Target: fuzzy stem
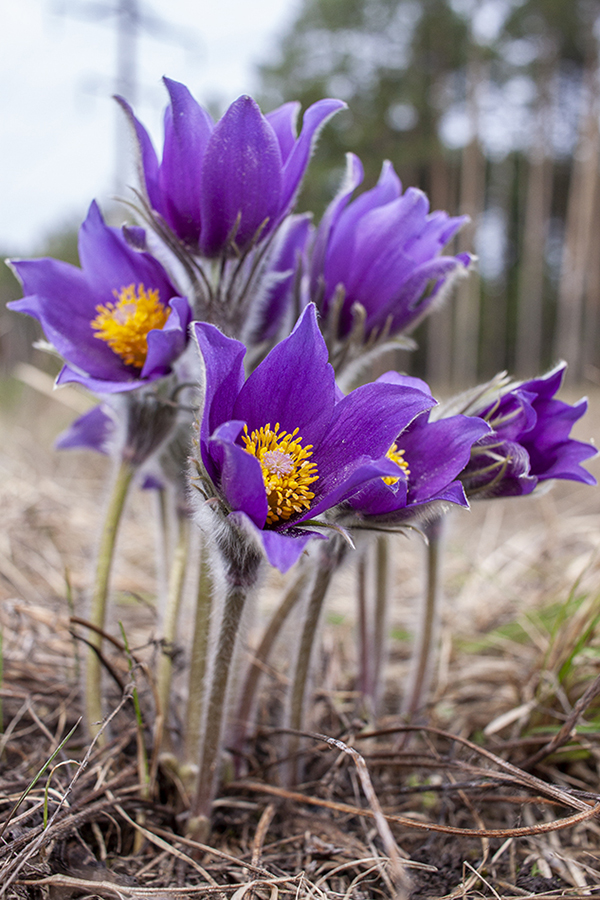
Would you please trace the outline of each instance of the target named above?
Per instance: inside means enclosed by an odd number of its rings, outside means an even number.
[[[173,667],[173,654],[177,633],[177,627],[189,552],[189,536],[190,526],[188,517],[183,512],[178,512],[178,521],[177,540],[171,565],[163,626],[162,651],[159,661],[157,679],[157,695],[160,726],[156,740],[157,747],[170,744],[168,728],[168,715]]]
[[[97,651],[102,650],[102,632],[105,628],[106,612],[110,577],[114,556],[117,535],[128,492],[136,469],[130,462],[122,460],[117,471],[104,521],[96,565],[96,572],[89,621],[95,628],[91,630],[89,639],[90,645],[87,656],[86,683],[85,693],[87,726],[93,737],[99,730],[102,718],[101,662]],[[107,739],[101,734],[98,741],[104,743]]]
[[[158,528],[157,537],[157,546],[159,582],[159,588],[162,594],[166,587],[167,575],[171,549],[171,530],[169,518],[169,493],[165,488],[161,488],[154,492],[156,495],[157,517]]]
[[[381,535],[376,539],[375,550],[375,614],[373,636],[373,653],[371,697],[374,711],[377,712],[377,704],[382,692],[381,677],[387,653],[387,627],[390,591],[389,564],[389,540],[387,536]]]
[[[198,580],[196,606],[189,675],[189,685],[186,718],[185,753],[185,764],[191,766],[196,763],[199,751],[201,728],[204,709],[205,679],[207,664],[207,655],[213,595],[213,586],[207,548],[202,546]]]
[[[367,571],[366,548],[362,548],[357,563],[357,604],[359,659],[358,690],[364,698],[369,697],[371,693],[371,679],[370,675],[371,649],[369,638],[367,603]]]
[[[215,656],[210,695],[208,701],[203,745],[200,760],[197,787],[190,811],[190,833],[201,839],[208,830],[212,805],[217,786],[219,759],[227,689],[238,631],[248,590],[246,585],[230,584],[226,595],[220,632]]]
[[[422,707],[433,669],[437,652],[437,633],[439,622],[439,608],[442,594],[441,585],[441,564],[443,552],[442,544],[444,525],[444,517],[439,517],[427,525],[424,530],[427,538],[426,590],[425,601],[420,607],[420,616],[408,683],[408,688],[402,711],[409,719]]]
[[[315,638],[325,598],[333,575],[345,555],[346,545],[336,538],[331,538],[320,550],[317,562],[316,574],[308,602],[291,689],[289,711],[289,728],[297,731],[302,728],[306,690],[315,643]],[[292,758],[288,773],[289,780],[296,781],[298,777],[298,768],[293,758],[297,750],[298,739],[291,739],[289,746],[289,754]]]
[[[235,735],[233,745],[238,752],[242,750],[246,736],[259,681],[274,645],[286,620],[302,596],[311,570],[306,565],[302,566],[286,592],[272,617],[259,645],[252,657],[243,688],[236,718]]]

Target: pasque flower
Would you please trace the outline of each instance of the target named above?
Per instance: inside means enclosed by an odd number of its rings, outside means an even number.
[[[397,464],[384,456],[398,433],[434,402],[428,394],[405,384],[379,382],[362,386],[340,399],[324,341],[318,329],[314,305],[308,306],[290,336],[278,344],[245,381],[243,363],[245,346],[226,337],[212,325],[197,323],[193,326],[205,366],[205,402],[200,428],[200,452],[202,465],[233,524],[244,523],[260,537],[269,562],[284,571],[295,562],[313,533],[309,529],[315,518],[348,498],[372,479],[397,475]]]
[[[377,185],[351,201],[351,195],[363,180],[363,165],[355,155],[349,153],[346,177],[339,193],[327,209],[317,232],[311,263],[311,293],[326,318],[338,291],[343,290],[343,303],[338,325],[338,337],[344,338],[352,328],[352,306],[359,302],[366,311],[365,334],[388,327],[391,334],[406,330],[426,313],[449,277],[454,273],[465,271],[471,260],[470,255],[440,256],[441,250],[467,220],[465,216],[451,217],[444,211],[429,213],[429,203],[425,193],[415,188],[408,188],[403,194],[401,183],[390,162],[384,163]],[[433,286],[427,294],[426,289],[433,280]]]
[[[580,463],[596,455],[596,447],[569,437],[572,427],[583,415],[588,407],[584,398],[572,406],[555,398],[564,376],[567,364],[561,363],[545,376],[502,389],[493,401],[485,400],[467,411],[474,414],[491,425],[492,431],[474,446],[470,461],[460,476],[469,496],[486,497],[524,495],[531,493],[540,482],[552,479],[567,479],[595,485],[596,480]]]
[[[274,342],[283,330],[288,335],[297,313],[294,307],[295,293],[300,303],[300,287],[305,259],[305,251],[313,227],[310,214],[288,216],[280,229],[273,243],[263,274],[262,285],[253,305],[253,320],[251,324],[251,343]]]
[[[132,390],[170,373],[172,365],[185,348],[191,311],[187,300],[179,296],[163,267],[149,253],[135,251],[127,242],[121,231],[106,225],[96,204],[92,203],[79,234],[79,252],[82,268],[49,258],[12,262],[22,283],[25,297],[8,305],[11,309],[28,314],[39,320],[47,338],[66,362],[57,379],[57,383],[78,382],[99,393],[112,393]]]
[[[60,450],[69,449],[85,449],[106,455],[110,454],[113,438],[117,427],[112,409],[106,403],[101,403],[80,416],[63,432],[59,435],[55,442],[55,448]]]
[[[394,477],[374,480],[348,500],[347,507],[368,526],[376,521],[391,524],[438,513],[441,507],[448,503],[469,507],[461,482],[456,479],[469,461],[472,445],[490,430],[483,420],[461,415],[432,421],[428,409],[411,420],[395,437],[386,454],[398,466]],[[430,407],[435,404],[426,383],[416,378],[389,372],[379,378],[377,383],[389,383],[407,386],[421,391],[430,398]]]
[[[147,132],[124,100],[118,98],[134,126],[139,146],[146,193],[152,208],[161,215],[178,237],[193,249],[208,257],[216,257],[236,250],[242,252],[256,240],[266,236],[292,207],[319,130],[330,116],[345,105],[341,100],[323,99],[305,110],[300,136],[296,136],[295,122],[299,111],[299,103],[287,103],[264,117],[253,98],[242,96],[233,102],[216,125],[183,84],[164,78],[171,102],[165,112],[163,153],[160,164]]]

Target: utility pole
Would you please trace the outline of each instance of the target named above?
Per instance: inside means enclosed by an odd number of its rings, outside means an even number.
[[[199,53],[200,40],[189,30],[174,26],[152,12],[145,3],[143,8],[139,0],[69,0],[59,0],[53,7],[57,15],[68,15],[88,22],[114,22],[116,27],[116,69],[110,91],[124,97],[134,108],[139,101],[140,90],[138,62],[138,49],[139,39],[144,33],[156,39],[176,43],[188,52]],[[132,183],[131,148],[131,136],[123,111],[115,105],[115,158],[114,189],[116,195],[122,197],[127,186]]]

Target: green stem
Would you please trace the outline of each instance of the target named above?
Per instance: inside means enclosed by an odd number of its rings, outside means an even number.
[[[208,833],[213,800],[217,789],[219,760],[227,689],[239,626],[248,591],[248,586],[234,583],[229,585],[225,601],[218,643],[216,649],[213,674],[204,730],[204,740],[200,760],[197,785],[190,811],[189,832],[201,840]]]
[[[266,663],[284,624],[288,617],[303,595],[310,573],[309,567],[301,564],[299,571],[286,592],[272,617],[259,645],[252,657],[243,688],[236,718],[235,733],[233,745],[238,752],[242,750],[247,734],[248,726],[255,700],[258,685]]]
[[[134,667],[134,661],[130,649],[127,636],[123,624],[119,620],[119,625],[127,659],[129,672],[133,687],[132,693],[137,729],[137,744],[138,774],[140,782],[140,795],[143,800],[150,800],[150,772],[144,737],[144,727],[136,681],[136,673]]]
[[[157,548],[157,566],[159,578],[158,582],[160,595],[166,592],[169,567],[169,563],[171,556],[172,539],[169,515],[169,502],[170,498],[169,493],[166,488],[161,488],[154,492],[156,496],[158,533],[157,538],[158,547]]]
[[[370,674],[371,662],[371,650],[369,636],[367,606],[367,562],[366,558],[367,548],[362,547],[357,562],[357,605],[359,660],[358,690],[364,699],[370,696],[371,682]]]
[[[375,616],[373,636],[373,657],[371,694],[373,707],[376,713],[378,701],[382,692],[382,673],[387,655],[387,629],[390,591],[389,564],[389,538],[383,534],[376,538],[375,551]]]
[[[117,535],[129,488],[135,473],[135,467],[123,460],[118,468],[105,518],[97,560],[96,573],[89,620],[95,629],[91,630],[89,639],[90,645],[87,657],[86,686],[86,714],[88,728],[93,737],[99,730],[102,718],[101,662],[97,652],[101,650],[103,638],[101,633],[105,628],[108,591]]]
[[[427,525],[424,530],[428,540],[426,551],[427,556],[426,573],[426,588],[425,603],[420,606],[420,615],[408,682],[408,688],[402,711],[410,720],[422,707],[429,684],[437,652],[437,634],[439,622],[439,608],[442,594],[441,585],[441,564],[443,552],[443,535],[444,517],[439,517]]]
[[[179,512],[177,539],[169,576],[169,581],[163,627],[163,646],[158,666],[157,687],[158,708],[160,725],[156,741],[159,749],[163,743],[170,744],[167,719],[170,706],[170,698],[173,667],[173,654],[177,633],[177,628],[189,551],[189,539],[190,523],[185,513]],[[166,742],[163,735],[167,735]]]
[[[196,764],[199,752],[202,721],[204,709],[205,681],[208,645],[213,596],[213,586],[207,548],[203,545],[200,558],[194,628],[190,663],[188,696],[186,717],[185,752],[185,764],[192,766]]]
[[[338,538],[332,538],[320,549],[314,581],[308,601],[291,690],[289,712],[289,727],[298,732],[303,726],[305,700],[307,685],[315,643],[315,638],[325,598],[332,578],[346,551],[346,545]],[[289,743],[289,754],[291,762],[287,777],[294,782],[298,780],[298,767],[294,760],[298,746],[298,738],[292,738]]]

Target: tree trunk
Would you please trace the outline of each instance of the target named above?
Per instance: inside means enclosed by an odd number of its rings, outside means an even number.
[[[598,128],[598,91],[596,79],[596,63],[586,71],[582,88],[583,94],[578,141],[575,153],[570,185],[565,231],[565,237],[558,297],[558,311],[555,350],[557,356],[566,360],[569,366],[569,380],[574,383],[581,379],[583,372],[583,328],[584,296],[586,284],[586,272],[591,256],[591,238],[598,178],[598,163],[600,148],[600,136]]]
[[[471,221],[460,233],[458,239],[459,252],[472,251],[477,221],[484,209],[485,189],[485,159],[478,138],[479,115],[478,110],[478,97],[487,80],[483,67],[478,60],[472,60],[467,70],[467,86],[469,114],[471,129],[471,140],[464,148],[462,157],[460,197],[460,213],[471,216]],[[459,388],[475,382],[477,378],[480,311],[480,278],[476,271],[459,285],[455,309],[453,359],[453,383]]]
[[[523,254],[519,271],[515,368],[520,377],[530,377],[538,373],[546,361],[542,357],[544,260],[545,249],[552,196],[552,159],[545,153],[548,143],[547,124],[550,120],[550,75],[542,83],[535,113],[536,117],[535,135],[528,162],[523,244]]]

